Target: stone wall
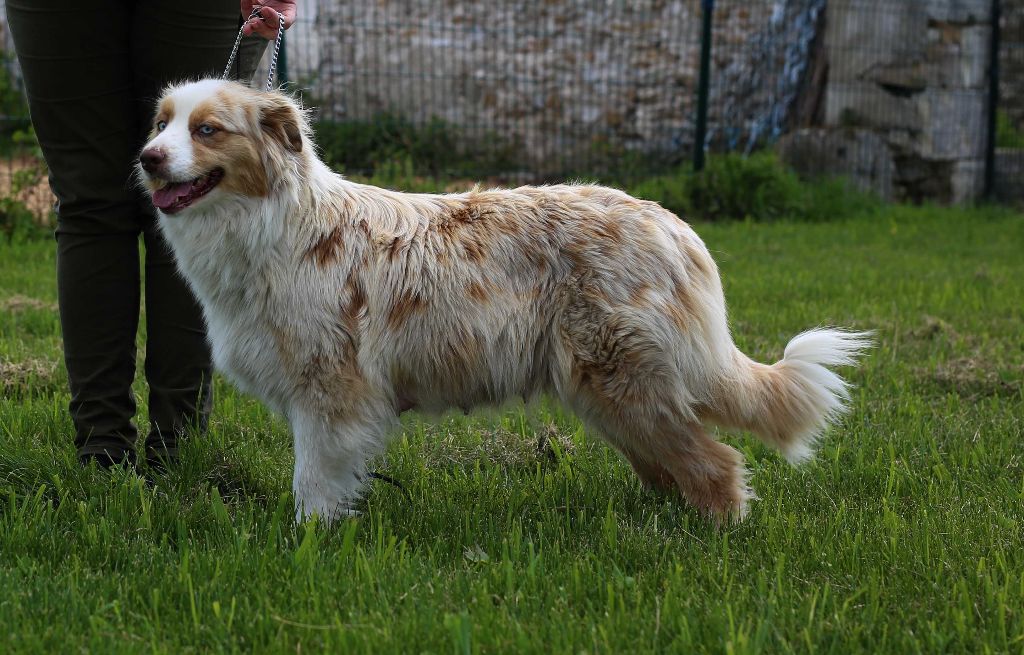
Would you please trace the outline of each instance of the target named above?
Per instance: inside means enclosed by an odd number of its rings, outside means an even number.
[[[603,153],[615,156],[631,152],[669,159],[687,158],[692,151],[700,24],[700,0],[505,0],[494,4],[459,0],[389,0],[385,2],[354,3],[320,0],[312,9],[316,24],[300,25],[289,46],[291,76],[309,88],[321,115],[333,119],[369,118],[383,111],[394,111],[421,121],[435,116],[459,128],[464,139],[486,147],[497,141],[507,141],[519,153],[522,166],[541,176],[582,169]],[[785,113],[777,105],[792,100],[779,92],[801,59],[799,51],[786,51],[792,18],[809,7],[823,4],[823,0],[748,3],[741,0],[719,0],[715,16],[715,46],[710,128],[715,143],[740,147],[756,137],[766,138]]]
[[[794,165],[809,171],[848,174],[861,185],[892,199],[916,201],[927,199],[958,203],[977,198],[983,189],[991,28],[989,0],[833,0],[828,3],[823,52],[828,68],[820,125],[789,134],[778,146]]]

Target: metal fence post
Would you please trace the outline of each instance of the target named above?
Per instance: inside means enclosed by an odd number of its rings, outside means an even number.
[[[707,111],[710,77],[710,64],[712,33],[712,19],[714,7],[714,0],[702,0],[702,30],[700,64],[698,87],[697,109],[693,163],[694,171],[700,171],[704,168],[705,160],[705,145],[707,130]]]
[[[989,81],[988,113],[987,118],[987,139],[985,155],[984,186],[984,197],[988,200],[992,199],[995,189],[995,153],[997,137],[997,114],[999,98],[999,73],[1001,4],[1000,0],[992,0],[991,17],[991,26]]]

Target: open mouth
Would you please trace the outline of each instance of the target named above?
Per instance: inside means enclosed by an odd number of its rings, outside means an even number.
[[[224,173],[223,169],[217,168],[204,175],[189,181],[179,182],[165,182],[164,186],[152,192],[152,204],[166,214],[174,214],[186,208],[215,188],[223,177]]]

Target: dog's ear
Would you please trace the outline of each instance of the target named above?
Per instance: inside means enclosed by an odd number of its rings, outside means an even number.
[[[285,97],[277,95],[269,95],[262,104],[260,120],[261,127],[265,134],[278,141],[285,147],[294,152],[301,152],[303,145],[302,131],[300,127],[302,120],[300,111],[293,101]]]

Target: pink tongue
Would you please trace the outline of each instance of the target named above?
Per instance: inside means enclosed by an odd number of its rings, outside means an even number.
[[[191,190],[192,182],[183,182],[181,183],[171,184],[153,192],[152,199],[153,204],[158,208],[165,209],[173,205],[179,198],[187,196]]]

